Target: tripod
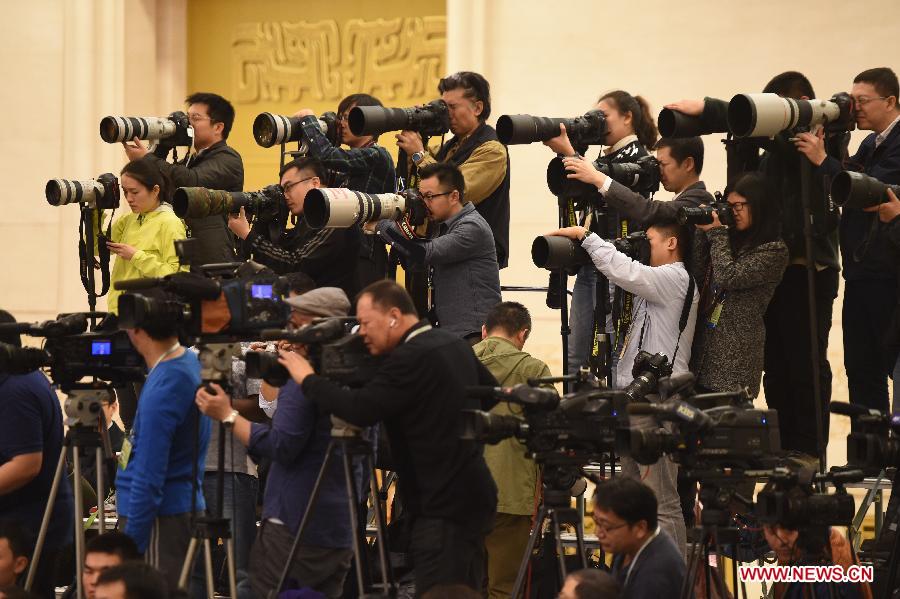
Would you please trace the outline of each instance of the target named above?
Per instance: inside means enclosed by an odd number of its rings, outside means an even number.
[[[224,466],[226,426],[219,421],[216,492],[217,502],[215,513],[210,516],[197,516],[196,499],[199,490],[197,486],[201,415],[197,409],[195,422],[193,471],[192,476],[192,510],[193,518],[192,535],[179,578],[178,588],[187,589],[196,556],[202,544],[204,552],[204,569],[207,597],[213,599],[214,595],[214,582],[212,556],[212,542],[220,539],[224,540],[226,548],[226,565],[228,577],[230,597],[237,598],[237,587],[234,557],[234,542],[231,532],[230,520],[222,515],[224,503]],[[232,369],[232,358],[239,355],[240,343],[212,343],[199,345],[199,358],[201,365],[201,378],[207,389],[212,381],[226,389],[230,387],[229,380]]]
[[[29,568],[25,586],[26,591],[32,589],[60,485],[64,482],[64,470],[67,450],[71,448],[73,457],[74,525],[77,599],[83,599],[82,579],[84,564],[84,523],[82,517],[82,472],[80,448],[95,448],[98,498],[98,526],[101,535],[106,530],[105,507],[102,495],[104,487],[104,464],[112,455],[102,405],[112,402],[112,387],[105,385],[77,384],[66,390],[65,412],[70,417],[67,421],[69,429],[65,437],[55,472],[37,540]]]
[[[545,488],[542,502],[532,529],[517,575],[511,595],[512,598],[517,599],[521,596],[524,586],[530,560],[537,544],[538,539],[542,534],[544,523],[549,521],[551,526],[546,536],[552,535],[558,561],[560,580],[564,580],[568,573],[566,565],[561,533],[563,525],[575,526],[577,550],[582,569],[588,567],[580,510],[571,507],[571,495],[569,489]]]
[[[268,593],[268,599],[275,599],[287,580],[303,534],[309,521],[323,480],[327,474],[330,461],[337,451],[341,453],[349,510],[357,586],[360,597],[390,597],[396,592],[392,572],[388,564],[385,527],[385,518],[381,506],[372,446],[370,442],[361,436],[361,430],[332,416],[331,439],[288,556],[276,586]],[[364,579],[363,572],[367,570],[363,566],[364,554],[360,539],[358,507],[359,503],[353,472],[354,457],[360,457],[363,461],[370,478],[370,488],[376,520],[376,536],[381,574],[381,583],[377,585]],[[380,594],[367,594],[367,587],[379,587]]]

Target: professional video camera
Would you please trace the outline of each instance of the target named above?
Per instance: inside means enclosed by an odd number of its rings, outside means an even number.
[[[835,205],[842,207],[861,209],[872,207],[888,201],[887,190],[890,189],[900,198],[900,185],[885,184],[877,179],[863,173],[852,171],[843,171],[832,179],[830,191],[831,198]]]
[[[658,191],[660,183],[660,176],[659,163],[655,157],[649,155],[638,158],[635,162],[607,163],[593,163],[599,170],[617,182],[638,193],[649,194]],[[569,178],[561,157],[556,157],[548,163],[547,176],[547,184],[550,192],[559,197],[568,197],[575,198],[596,196],[597,192],[596,187],[580,181]]]
[[[287,285],[284,279],[254,263],[206,265],[201,273],[180,272],[161,278],[142,278],[117,282],[114,288],[128,292],[119,297],[119,323],[122,328],[139,328],[146,322],[173,321],[178,323],[182,338],[191,343],[228,343],[259,340],[262,330],[286,326],[290,311],[289,306],[280,299],[287,293]],[[148,289],[159,289],[171,295],[171,299],[144,296],[140,292]]]
[[[525,114],[511,115],[503,115],[498,118],[496,129],[499,141],[505,145],[527,144],[547,141],[560,135],[560,123],[565,125],[567,134],[572,145],[577,148],[584,148],[589,145],[598,145],[603,144],[608,133],[605,114],[599,110],[592,110],[579,117],[565,118],[537,117]]]
[[[757,493],[756,499],[755,514],[763,524],[787,524],[794,528],[805,526],[849,526],[855,515],[855,506],[853,497],[846,491],[845,484],[862,480],[865,474],[859,470],[832,469],[828,474],[818,474],[811,468],[796,470],[780,467],[768,474],[768,481],[764,488]],[[816,493],[812,485],[829,482],[835,486],[835,494]]]
[[[316,373],[351,387],[359,387],[371,380],[377,372],[382,360],[370,354],[361,336],[353,334],[350,330],[356,322],[353,318],[322,318],[296,330],[264,330],[259,337],[264,340],[283,340],[304,345],[309,359]],[[247,352],[244,357],[247,375],[256,378],[261,378],[270,384],[277,387],[283,386],[290,378],[288,371],[279,363],[277,354],[266,352]]]
[[[103,141],[110,143],[115,143],[131,141],[136,137],[142,140],[148,140],[154,146],[164,139],[167,146],[190,146],[193,142],[193,129],[187,115],[181,111],[172,112],[168,117],[133,117],[105,116],[100,123],[100,135]]]
[[[349,111],[348,118],[348,125],[353,135],[364,136],[370,135],[377,136],[385,132],[399,130],[407,130],[419,132],[422,136],[437,136],[446,134],[450,128],[449,111],[444,101],[439,99],[420,106],[405,108],[387,108],[379,106],[356,106]]]
[[[95,331],[87,332],[89,315],[85,313],[60,314],[57,319],[40,323],[10,323],[0,324],[0,334],[22,334],[45,338],[44,348],[18,347],[0,342],[0,372],[12,374],[24,374],[45,367],[49,368],[52,380],[66,392],[84,377],[92,377],[116,383],[142,380],[144,375],[144,360],[132,346],[125,331]]]
[[[825,127],[826,132],[841,132],[852,131],[855,127],[854,103],[852,97],[844,91],[835,95],[829,100],[797,100],[783,97],[773,93],[736,94],[730,101],[728,107],[728,127],[735,137],[773,137],[783,131],[808,131],[812,128],[821,125]]]
[[[254,120],[252,128],[254,138],[259,146],[266,148],[279,144],[297,141],[302,142],[295,154],[304,155],[308,153],[308,148],[302,136],[302,127],[301,123],[302,117],[283,116],[267,112],[259,114]],[[318,128],[334,145],[338,145],[340,141],[337,136],[337,115],[333,112],[326,112],[317,119]]]
[[[685,225],[700,225],[711,224],[713,221],[713,214],[717,215],[720,223],[727,226],[734,226],[735,222],[734,213],[730,204],[722,199],[722,195],[719,191],[715,193],[716,201],[709,206],[699,207],[680,207],[677,213],[677,219],[680,224]]]
[[[45,187],[45,195],[49,204],[53,206],[61,206],[71,204],[77,204],[91,208],[102,209],[114,209],[118,207],[120,200],[120,189],[118,179],[111,173],[104,173],[93,179],[79,181],[77,180],[53,179],[48,181]]]
[[[242,207],[248,216],[275,216],[281,207],[285,206],[283,191],[280,185],[270,185],[258,191],[248,192],[233,192],[207,189],[202,187],[181,187],[176,189],[172,198],[174,212],[181,218],[202,218],[213,215],[228,214],[237,214]]]
[[[329,228],[346,228],[380,220],[398,220],[408,213],[410,217],[410,225],[417,226],[424,224],[427,212],[421,195],[416,189],[409,189],[396,193],[371,194],[342,188],[312,188],[306,195],[304,201],[304,214],[306,222],[312,229]]]
[[[876,410],[857,405],[841,402],[831,402],[830,412],[850,417],[854,428],[847,438],[847,454],[848,466],[860,469],[868,475],[877,475],[881,470],[892,467],[900,469],[900,415],[889,415]]]
[[[728,133],[727,123],[719,123],[705,122],[700,116],[690,115],[668,108],[663,108],[659,113],[657,121],[660,136],[664,138],[685,138],[717,133]]]

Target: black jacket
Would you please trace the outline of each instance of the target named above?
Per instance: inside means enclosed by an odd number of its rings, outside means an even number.
[[[886,225],[879,222],[877,213],[868,213],[858,209],[843,208],[840,226],[840,243],[845,280],[895,279],[897,271],[894,252],[885,233]],[[872,133],[863,140],[857,152],[844,164],[832,157],[827,158],[817,169],[818,174],[832,179],[843,170],[856,170],[861,171],[885,183],[900,184],[900,123],[876,149],[875,144],[876,133]]]
[[[497,386],[496,380],[475,356],[469,344],[449,333],[436,329],[418,332],[428,324],[423,321],[410,329],[401,342],[386,358],[379,371],[366,386],[359,389],[347,389],[321,376],[311,375],[303,382],[303,393],[317,402],[320,408],[356,425],[367,426],[384,422],[399,480],[399,490],[404,505],[411,515],[447,519],[480,531],[488,527],[496,508],[497,490],[483,457],[481,443],[460,439],[461,409],[490,409],[495,402],[483,403],[466,393],[466,386],[484,385]]]
[[[698,207],[702,204],[709,205],[714,201],[713,197],[706,189],[705,184],[701,181],[691,185],[670,201],[664,201],[649,199],[642,195],[633,191],[616,181],[612,181],[609,190],[603,196],[607,204],[629,220],[640,224],[641,228],[646,228],[647,224],[660,219],[675,219],[680,208],[685,207]]]
[[[176,163],[171,163],[152,153],[147,154],[145,159],[156,161],[161,171],[169,177],[174,187],[203,187],[216,190],[233,191],[243,191],[244,174],[241,156],[223,140],[203,150],[193,157],[189,156]],[[234,238],[227,226],[227,215],[215,215],[198,219],[184,219],[191,236],[199,240],[195,255],[195,265],[214,263],[230,262],[235,260]]]
[[[630,574],[627,566],[623,566],[623,556],[619,555],[614,556],[611,568],[612,575],[622,586],[621,599],[678,599],[686,572],[684,559],[670,537],[661,530],[658,535],[648,544],[633,563]]]
[[[590,229],[605,239],[613,239],[626,236],[629,231],[636,230],[637,223],[626,223],[628,217],[617,210],[612,210],[607,215],[607,224],[604,228],[602,223],[595,221],[591,225]],[[640,158],[650,154],[647,150],[639,141],[633,141],[613,152],[605,155],[601,153],[594,162],[598,167],[603,164],[626,163],[636,162]],[[605,197],[599,191],[591,197],[595,205],[602,206],[605,201]],[[615,180],[612,184],[616,186]]]
[[[264,231],[268,224],[254,225],[245,241],[245,247],[249,248],[253,260],[272,269],[279,275],[299,271],[309,275],[319,287],[327,286],[342,288],[351,302],[358,291],[357,263],[361,231],[356,227],[312,229],[301,219],[293,229],[286,229],[276,241],[272,241]]]

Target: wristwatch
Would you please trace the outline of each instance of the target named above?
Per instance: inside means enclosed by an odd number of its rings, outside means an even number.
[[[233,426],[239,414],[238,410],[232,409],[229,415],[225,417],[222,421],[226,428],[229,428]]]
[[[413,163],[417,165],[424,159],[425,155],[424,151],[420,151],[413,153],[411,156]]]

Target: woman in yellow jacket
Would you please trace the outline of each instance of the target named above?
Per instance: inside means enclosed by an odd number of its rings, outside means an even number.
[[[183,222],[177,217],[168,201],[172,191],[170,183],[153,161],[139,159],[126,164],[120,174],[120,185],[131,212],[113,222],[110,240],[106,242],[110,252],[117,256],[111,275],[111,286],[108,296],[108,312],[117,313],[118,299],[122,292],[111,287],[116,281],[144,277],[162,277],[182,269],[174,247],[174,240],[186,238],[186,231]]]

